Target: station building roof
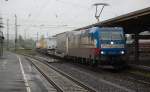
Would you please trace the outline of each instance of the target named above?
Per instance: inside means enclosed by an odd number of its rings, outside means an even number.
[[[110,19],[97,23],[90,25],[87,26],[82,28],[76,29],[75,30],[75,31],[85,29],[96,26],[103,27],[115,27],[113,26],[118,27],[123,27],[125,31],[125,33],[137,33],[135,32],[139,33],[145,31],[150,31],[150,7],[149,7],[147,8],[146,8],[136,11],[123,15]]]

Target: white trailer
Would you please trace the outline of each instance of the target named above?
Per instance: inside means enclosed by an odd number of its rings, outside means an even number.
[[[57,47],[56,37],[49,37],[51,38],[47,38],[45,39],[47,50],[55,50]]]

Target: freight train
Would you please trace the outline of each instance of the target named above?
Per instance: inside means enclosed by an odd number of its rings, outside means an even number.
[[[99,65],[106,66],[110,66],[116,68],[116,67],[120,67],[124,63],[123,61],[126,51],[126,44],[124,32],[123,28],[119,27],[91,27],[91,28],[80,30],[73,31],[69,31],[55,35],[56,43],[55,47],[53,51],[55,55],[68,59],[71,59],[76,61],[79,62],[90,64],[95,66]],[[48,52],[52,51],[50,50],[46,51]],[[48,43],[51,44],[53,43]]]
[[[56,37],[51,37],[49,38],[42,38],[38,41],[36,43],[36,50],[40,51],[45,54],[49,53],[50,54],[55,54],[56,46],[57,46]]]

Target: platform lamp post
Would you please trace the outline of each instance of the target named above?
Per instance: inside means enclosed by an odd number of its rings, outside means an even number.
[[[100,19],[100,15],[101,15],[103,10],[105,6],[109,6],[109,4],[105,3],[96,3],[92,5],[96,7],[95,17],[97,20],[98,23],[100,21],[99,17]],[[98,12],[98,6],[102,6],[102,7],[99,13]]]

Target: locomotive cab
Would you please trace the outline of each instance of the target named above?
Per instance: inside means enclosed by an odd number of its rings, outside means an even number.
[[[120,55],[124,55],[125,53],[125,40],[124,33],[122,28],[105,28],[105,30],[103,29],[101,29],[100,34],[100,39],[99,37],[100,41],[101,55],[105,55],[109,56],[107,55],[113,56],[118,55],[116,56]]]
[[[100,49],[100,54],[101,60],[108,64],[114,65],[123,64],[123,57],[125,54],[126,53],[125,48],[125,42],[126,44],[124,33],[123,28],[117,27],[113,27],[115,28],[103,28],[99,29],[101,30],[99,34],[99,43],[100,43],[99,47],[101,50]]]

